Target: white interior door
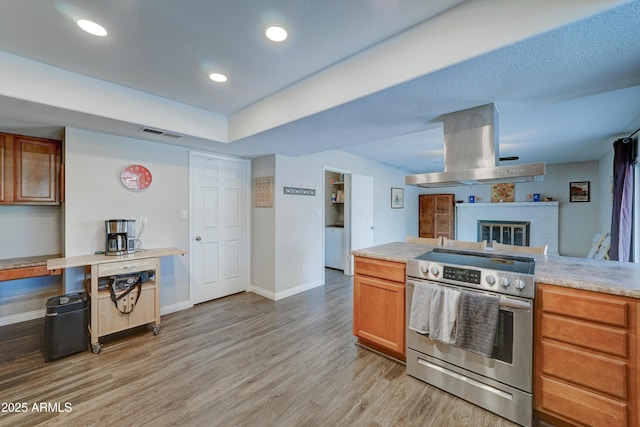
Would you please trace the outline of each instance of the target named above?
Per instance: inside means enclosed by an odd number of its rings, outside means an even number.
[[[353,250],[355,250],[373,246],[374,224],[373,220],[374,186],[374,182],[373,177],[361,175],[351,174],[350,215],[350,230],[351,228],[350,239],[351,243],[349,253]],[[353,256],[349,256],[349,274],[353,275]]]
[[[198,303],[244,291],[248,288],[248,219],[247,208],[248,166],[246,161],[191,153],[190,164],[192,191],[192,225],[193,239],[191,244],[193,285],[193,302]]]

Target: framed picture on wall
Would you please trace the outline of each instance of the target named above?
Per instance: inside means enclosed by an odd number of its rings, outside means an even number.
[[[400,188],[396,188],[392,187],[391,190],[391,208],[394,209],[403,208],[404,206],[404,189]]]
[[[590,181],[580,181],[578,182],[570,182],[570,202],[590,202]]]

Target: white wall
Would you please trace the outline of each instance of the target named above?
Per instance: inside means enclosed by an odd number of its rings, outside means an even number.
[[[613,145],[611,149],[600,161],[598,169],[599,171],[599,199],[600,203],[598,205],[598,230],[601,232],[610,232],[611,227],[612,205],[613,200],[612,193],[613,164],[614,154]]]
[[[66,177],[65,216],[65,256],[91,254],[98,250],[104,250],[105,238],[105,220],[118,218],[135,219],[138,233],[140,231],[139,216],[148,216],[148,223],[141,237],[144,248],[174,247],[189,250],[189,232],[188,221],[181,219],[181,211],[189,207],[188,150],[184,148],[71,128],[67,128],[65,146]],[[189,260],[187,256],[165,257],[161,259],[161,303],[164,314],[174,307],[182,307],[189,298]],[[131,192],[120,183],[119,174],[122,168],[131,164],[141,164],[149,169],[153,177],[152,185],[144,192]],[[81,269],[72,269],[66,277],[66,289],[78,289],[81,285],[82,274]]]
[[[596,231],[600,228],[599,216],[600,210],[601,187],[598,162],[584,162],[547,165],[547,172],[543,182],[515,183],[515,202],[522,202],[529,201],[527,194],[540,193],[542,197],[550,197],[559,202],[559,255],[583,257],[587,254],[591,246],[591,240]],[[421,193],[425,194],[444,193],[454,193],[457,200],[468,202],[469,194],[480,198],[480,202],[490,202],[491,185],[476,185],[434,189],[421,189]],[[569,183],[573,181],[590,181],[591,198],[589,203],[569,203]]]
[[[347,153],[332,150],[305,156],[289,157],[278,155],[256,160],[253,170],[255,177],[272,173],[271,167],[272,159],[275,166],[274,199],[274,217],[265,209],[254,208],[254,225],[253,242],[254,254],[264,254],[253,259],[252,284],[255,291],[274,299],[279,299],[322,284],[324,275],[323,254],[324,224],[323,219],[324,211],[323,183],[325,167],[374,177],[374,245],[403,240],[406,234],[417,234],[418,212],[418,187],[405,187],[404,182],[406,171],[394,168]],[[405,209],[391,209],[391,187],[405,188]],[[316,189],[316,196],[283,195],[284,186]],[[268,264],[271,259],[267,254],[275,253],[275,275],[273,283],[261,283],[259,271],[266,271],[265,277],[271,278]],[[269,233],[256,227],[267,227],[272,220],[275,231],[273,242]]]
[[[54,255],[62,252],[61,234],[61,209],[60,205],[52,206],[0,205],[0,259],[7,259],[43,255]],[[0,282],[0,325],[7,324],[39,317],[44,313],[46,301],[50,297],[62,294],[62,286],[61,275]]]
[[[265,296],[274,298],[276,291],[276,256],[275,249],[276,245],[275,218],[276,203],[274,194],[274,202],[272,207],[252,208],[252,240],[251,279],[252,287]],[[252,174],[254,179],[264,177],[274,177],[273,190],[277,185],[275,180],[276,170],[276,161],[275,154],[252,160]]]

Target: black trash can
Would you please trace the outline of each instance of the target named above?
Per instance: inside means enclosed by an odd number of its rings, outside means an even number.
[[[86,292],[82,292],[53,297],[48,299],[46,305],[45,330],[45,358],[47,362],[69,355],[87,350],[89,341],[88,325],[89,321],[89,300]]]

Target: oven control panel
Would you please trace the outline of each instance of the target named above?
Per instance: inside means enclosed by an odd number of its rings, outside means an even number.
[[[474,284],[481,284],[481,273],[479,270],[475,270],[448,266],[444,266],[443,271],[443,278],[446,279],[462,282]]]
[[[465,286],[505,294],[530,298],[534,298],[534,276],[529,274],[523,274],[505,271],[482,268],[475,268],[467,266],[459,266],[442,264],[434,262],[421,260],[407,260],[407,276],[411,278],[424,279],[449,284]]]

